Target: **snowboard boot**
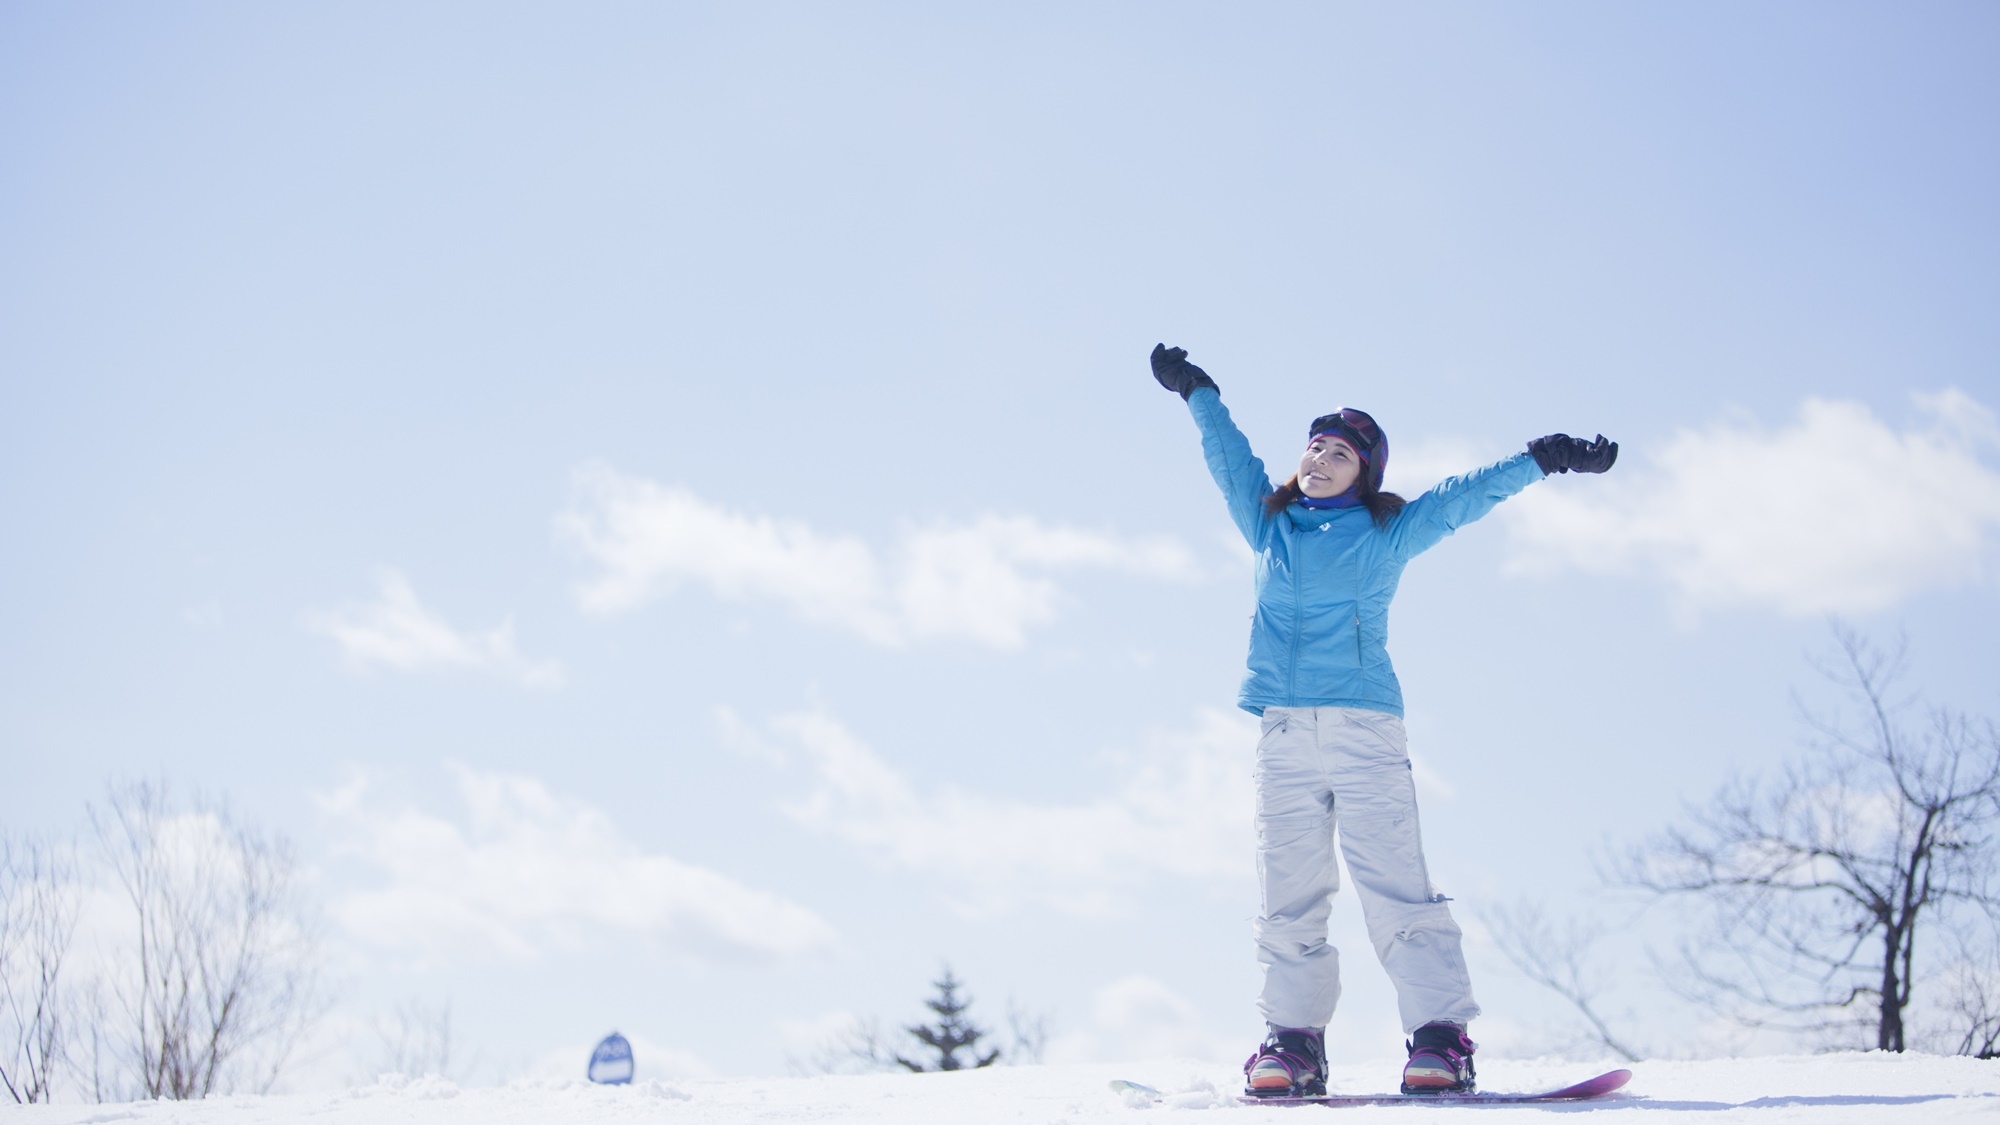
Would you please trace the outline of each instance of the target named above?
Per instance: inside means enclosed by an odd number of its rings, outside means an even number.
[[[1258,1050],[1244,1065],[1246,1076],[1246,1094],[1253,1097],[1303,1097],[1324,1095],[1325,1089],[1326,1061],[1321,1028],[1271,1028],[1270,1033]]]
[[[1406,1095],[1472,1091],[1475,1087],[1473,1056],[1476,1046],[1468,1037],[1463,1027],[1455,1023],[1436,1021],[1418,1028],[1407,1043],[1409,1058],[1403,1073],[1401,1092]]]

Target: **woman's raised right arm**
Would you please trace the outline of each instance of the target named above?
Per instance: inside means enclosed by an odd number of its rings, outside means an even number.
[[[1149,359],[1157,382],[1186,399],[1200,431],[1207,465],[1225,497],[1233,521],[1253,548],[1259,547],[1270,520],[1262,501],[1273,491],[1262,462],[1252,452],[1246,438],[1234,424],[1212,379],[1200,368],[1186,361],[1186,350],[1158,344]]]
[[[1236,426],[1214,386],[1194,389],[1187,401],[1200,431],[1206,462],[1212,476],[1224,494],[1232,520],[1253,548],[1259,548],[1271,520],[1263,501],[1273,490],[1262,461],[1254,455],[1246,438]]]

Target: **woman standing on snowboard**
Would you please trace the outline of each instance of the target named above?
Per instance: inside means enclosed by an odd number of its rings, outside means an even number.
[[[1404,1094],[1470,1090],[1475,1077],[1467,1023],[1477,1015],[1457,926],[1425,870],[1398,683],[1386,650],[1387,610],[1407,561],[1535,481],[1552,472],[1605,472],[1616,461],[1617,443],[1552,435],[1495,464],[1443,482],[1411,502],[1380,490],[1389,449],[1384,432],[1367,413],[1345,408],[1313,420],[1297,473],[1276,489],[1220,399],[1215,383],[1179,349],[1158,345],[1150,358],[1156,380],[1186,400],[1200,430],[1206,461],[1236,525],[1258,555],[1257,600],[1240,706],[1262,717],[1255,770],[1261,910],[1254,933],[1266,980],[1258,1003],[1270,1033],[1245,1067],[1249,1095],[1306,1096],[1325,1093],[1324,1029],[1339,998],[1338,953],[1327,941],[1332,894],[1338,889],[1334,824],[1375,950],[1395,986],[1410,1056],[1401,1080]]]

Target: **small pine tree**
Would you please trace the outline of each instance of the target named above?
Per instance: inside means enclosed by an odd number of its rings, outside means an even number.
[[[935,1066],[910,1059],[900,1054],[893,1055],[894,1061],[912,1072],[950,1071],[991,1066],[1002,1054],[998,1049],[992,1049],[981,1055],[975,1045],[987,1033],[963,1015],[971,1002],[971,998],[959,999],[958,992],[961,984],[946,965],[940,979],[933,983],[937,995],[924,1003],[937,1017],[936,1024],[908,1026],[905,1031],[937,1053]],[[971,1058],[970,1062],[957,1056],[959,1051],[966,1051]]]

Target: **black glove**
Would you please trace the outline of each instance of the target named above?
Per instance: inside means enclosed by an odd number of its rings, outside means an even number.
[[[1164,387],[1181,395],[1185,401],[1197,387],[1215,388],[1216,384],[1202,369],[1186,361],[1187,351],[1178,347],[1169,349],[1163,343],[1157,344],[1149,357],[1155,379]]]
[[[1607,441],[1601,433],[1594,441],[1587,441],[1559,433],[1535,439],[1528,443],[1527,448],[1545,475],[1564,472],[1603,473],[1612,467],[1617,458],[1618,443]]]

